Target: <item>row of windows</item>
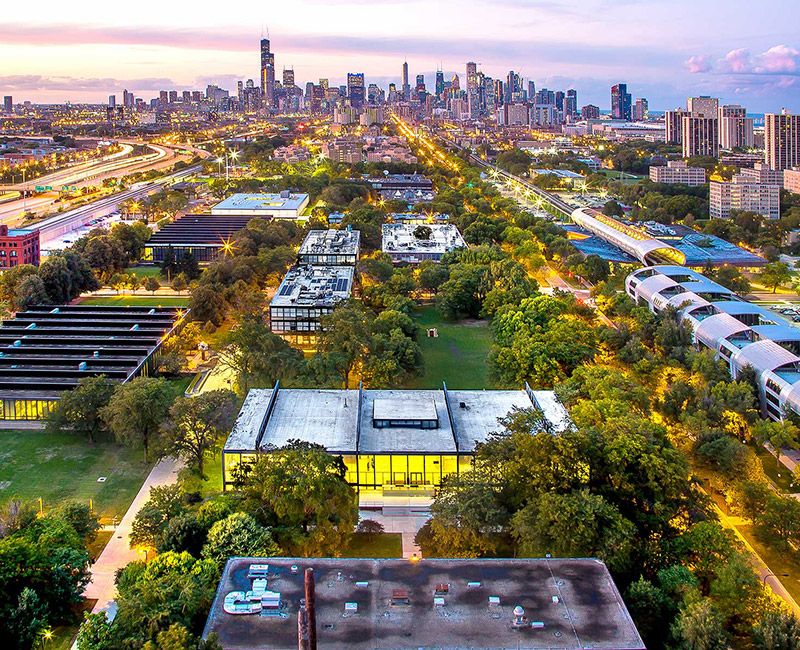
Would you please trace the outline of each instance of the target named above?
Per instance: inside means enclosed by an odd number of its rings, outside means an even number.
[[[18,400],[4,399],[0,401],[0,420],[41,420],[45,419],[56,402],[53,400]]]
[[[300,263],[305,264],[345,265],[354,265],[356,261],[356,255],[320,254],[300,254],[299,259]]]
[[[430,454],[361,454],[341,456],[346,468],[346,479],[352,486],[366,488],[391,487],[435,487],[440,485],[443,478],[449,475],[468,472],[472,469],[473,457],[468,454],[452,455]],[[236,467],[242,462],[252,462],[256,456],[253,452],[224,452],[223,457],[223,477],[225,489],[232,487]]]
[[[381,419],[373,419],[373,426],[377,428],[398,428],[403,427],[425,429],[437,429],[439,424],[438,420],[402,419],[393,419],[389,420]]]
[[[317,322],[291,321],[279,321],[271,320],[271,331],[276,332],[313,331],[320,331],[320,324]]]
[[[287,307],[271,307],[270,314],[271,319],[302,318],[308,319],[311,318],[318,318],[331,312],[331,308],[309,308]]]

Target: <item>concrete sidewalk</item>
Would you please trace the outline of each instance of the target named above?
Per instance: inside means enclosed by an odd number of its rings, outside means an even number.
[[[134,519],[149,498],[150,488],[172,484],[177,481],[178,473],[183,466],[183,461],[167,457],[156,464],[143,484],[107,545],[91,568],[91,580],[84,592],[84,598],[97,600],[92,612],[96,613],[102,610],[108,610],[116,595],[115,575],[118,570],[133,561],[145,559],[143,552],[130,548],[129,539]]]

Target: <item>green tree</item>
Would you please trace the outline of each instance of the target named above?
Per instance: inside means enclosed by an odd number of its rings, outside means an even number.
[[[789,268],[785,263],[779,262],[771,262],[764,267],[759,276],[760,281],[768,288],[772,288],[772,293],[776,293],[777,288],[790,282],[793,277]]]
[[[753,633],[753,640],[757,650],[800,650],[800,621],[792,614],[784,612],[767,612],[754,628]]]
[[[237,512],[213,524],[208,533],[207,541],[202,551],[203,557],[214,561],[220,566],[224,565],[228,558],[235,556],[272,557],[280,554],[280,550],[274,541],[270,530],[257,522],[251,515],[241,512]]]
[[[171,388],[165,380],[146,377],[138,377],[130,382],[117,386],[108,404],[100,410],[101,417],[118,440],[128,446],[142,446],[144,454],[144,462],[148,462],[148,449],[158,435],[160,427],[167,415],[173,396]]]
[[[178,397],[170,408],[168,417],[162,426],[162,453],[166,455],[176,455],[186,459],[190,466],[196,469],[201,478],[205,479],[203,468],[206,455],[217,448],[223,434],[230,430],[236,415],[236,395],[229,390],[216,390],[203,393],[191,398]]]
[[[67,428],[81,435],[86,436],[90,443],[94,443],[98,436],[106,430],[106,424],[101,415],[102,409],[106,407],[111,399],[116,386],[103,375],[81,378],[73,390],[63,392],[60,398],[48,416],[47,427],[48,431],[55,432],[61,431]]]
[[[368,356],[371,336],[371,322],[374,317],[360,302],[349,300],[338,304],[331,313],[324,316],[320,319],[322,329],[319,334],[317,346],[318,354],[326,359],[341,379],[343,387],[347,387],[351,374],[358,364],[363,363]]]
[[[107,618],[105,612],[100,612],[95,614],[87,613],[77,635],[77,646],[78,650],[109,650],[114,647],[116,641],[113,628],[111,623]]]
[[[520,553],[525,556],[541,556],[548,552],[560,557],[576,557],[597,556],[604,560],[613,571],[623,571],[630,568],[633,540],[636,534],[635,526],[624,518],[617,509],[601,496],[590,494],[586,489],[568,494],[543,494],[513,516],[510,529],[518,544]],[[567,536],[562,532],[567,528],[571,531]]]
[[[357,499],[351,487],[345,480],[345,468],[341,459],[330,455],[320,446],[291,440],[286,447],[260,455],[240,479],[245,508],[264,524],[273,525],[281,547],[308,556],[337,556],[344,549],[358,520]]]
[[[210,322],[219,327],[225,319],[226,304],[219,287],[207,286],[201,284],[192,289],[190,304],[191,315],[194,320],[201,322]],[[175,283],[182,277],[179,274],[173,281],[173,287],[176,291],[180,292]]]
[[[725,623],[723,618],[710,601],[706,599],[688,605],[682,610],[675,624],[674,629],[675,636],[681,640],[686,650],[726,650],[729,646],[729,638],[725,628]]]
[[[746,276],[736,267],[728,265],[724,265],[717,270],[712,277],[715,281],[729,289],[741,295],[745,296],[750,293],[751,287],[750,283]]]
[[[126,566],[118,576],[118,612],[114,622],[115,633],[130,647],[141,647],[174,624],[179,624],[191,631],[200,631],[210,608],[215,592],[219,576],[217,564],[210,560],[197,560],[187,553],[166,552],[157,556],[148,563],[134,562]]]
[[[160,281],[154,276],[149,276],[144,279],[143,285],[145,289],[150,292],[153,296],[157,290],[161,287]]]
[[[170,521],[178,517],[184,513],[185,509],[183,494],[178,484],[151,487],[148,500],[139,511],[134,519],[130,536],[130,543],[132,547],[142,545],[157,548],[162,544],[162,536]]]
[[[293,348],[282,338],[272,333],[267,325],[258,319],[246,318],[226,334],[222,347],[219,351],[219,355],[236,374],[236,382],[239,392],[246,393],[251,387],[271,387],[279,380],[285,380],[293,378],[301,368],[304,358],[302,352]]]

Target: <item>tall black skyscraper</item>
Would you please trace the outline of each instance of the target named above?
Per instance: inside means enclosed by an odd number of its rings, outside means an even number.
[[[358,108],[363,106],[365,102],[365,92],[364,73],[347,73],[347,96],[352,107]]]
[[[409,74],[408,63],[404,61],[402,68],[402,92],[404,100],[409,100],[410,96]]]
[[[274,54],[270,52],[270,41],[266,38],[262,38],[260,44],[260,73],[261,93],[265,107],[272,108],[274,104],[275,66]]]
[[[627,91],[627,86],[624,82],[613,86],[611,90],[611,101],[612,119],[631,121],[632,96]]]
[[[436,95],[440,97],[444,94],[445,84],[443,71],[437,69],[435,80],[435,91]]]

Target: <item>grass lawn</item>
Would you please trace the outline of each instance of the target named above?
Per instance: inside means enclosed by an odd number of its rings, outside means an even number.
[[[140,449],[130,449],[111,442],[100,442],[90,445],[84,438],[68,433],[51,434],[40,431],[4,431],[0,432],[0,504],[16,498],[31,502],[42,498],[45,509],[53,507],[65,500],[71,499],[87,502],[92,498],[94,508],[102,518],[122,517],[152,467],[152,463],[144,463]],[[98,477],[107,477],[104,482],[97,482]]]
[[[772,548],[759,540],[751,526],[737,526],[738,529],[756,551],[772,572],[776,574],[786,589],[796,601],[800,602],[800,559],[796,553],[789,552]],[[786,572],[789,576],[783,576]]]
[[[472,321],[450,322],[444,321],[438,311],[432,305],[420,308],[415,317],[421,329],[418,341],[422,350],[425,365],[424,374],[410,381],[408,387],[420,389],[433,389],[441,387],[444,380],[449,388],[458,389],[476,389],[493,388],[494,384],[489,380],[487,361],[491,343],[491,333],[486,321]],[[426,328],[438,327],[439,338],[427,338]]]
[[[161,269],[158,265],[145,265],[141,266],[128,267],[124,271],[125,274],[134,274],[138,277],[142,278],[147,277],[156,277],[160,279]],[[166,284],[166,279],[164,279],[162,284]]]
[[[343,557],[362,558],[402,558],[402,535],[399,533],[383,533],[375,535],[354,534],[348,547],[343,553]]]
[[[791,493],[800,492],[800,486],[795,481],[789,469],[782,464],[777,462],[775,456],[771,454],[768,450],[758,444],[752,447],[760,459],[765,473],[768,477],[777,487],[781,491],[785,493]]]
[[[189,305],[190,298],[188,296],[184,297],[172,297],[154,296],[144,293],[137,295],[122,294],[115,296],[98,296],[82,299],[79,303],[84,305],[107,306],[144,306],[167,307],[185,307]]]

